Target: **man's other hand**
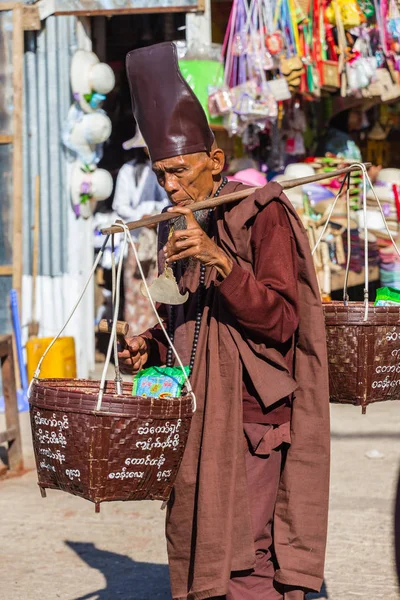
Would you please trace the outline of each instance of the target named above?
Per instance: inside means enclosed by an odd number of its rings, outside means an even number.
[[[120,368],[121,372],[125,374],[135,374],[142,369],[143,369],[149,357],[148,346],[146,340],[140,336],[135,336],[137,337],[125,338],[126,344],[124,350],[118,353]]]

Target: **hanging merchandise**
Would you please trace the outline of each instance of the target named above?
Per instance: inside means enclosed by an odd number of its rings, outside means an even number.
[[[62,141],[64,145],[71,153],[74,159],[77,159],[86,165],[96,165],[101,159],[103,155],[103,144],[111,135],[112,129],[112,125],[111,121],[104,111],[100,110],[90,113],[84,113],[78,104],[73,104],[70,109],[64,129]]]
[[[281,6],[280,28],[286,33],[286,53],[281,57],[280,64],[280,70],[288,83],[290,91],[294,93],[298,92],[300,88],[302,75],[305,73],[305,67],[302,58],[300,47],[300,40],[297,19],[294,4],[294,0],[283,0]]]
[[[115,78],[114,73],[110,66],[105,63],[101,63],[96,55],[92,52],[82,50],[78,50],[73,56],[71,66],[71,85],[74,98],[79,104],[84,112],[90,113],[99,108],[109,92],[115,87]]]
[[[326,16],[330,25],[338,25],[338,15],[337,10],[338,10],[345,29],[351,29],[360,26],[366,19],[360,8],[357,0],[333,0],[326,10]]]
[[[224,124],[230,135],[243,135],[250,124],[261,131],[265,129],[267,121],[276,119],[278,115],[277,101],[291,97],[286,84],[279,89],[269,86],[267,74],[278,68],[280,62],[276,57],[282,47],[283,41],[279,35],[274,35],[272,12],[272,4],[265,3],[261,0],[251,0],[249,5],[246,0],[234,0],[225,36],[222,53],[225,59],[224,84],[210,90],[208,105],[212,116],[222,115]]]
[[[209,87],[208,107],[212,116],[221,118],[230,135],[247,136],[249,125],[253,127],[252,139],[263,131],[268,131],[272,122],[287,110],[290,98],[299,97],[312,102],[323,96],[340,94],[343,98],[381,98],[382,102],[390,102],[400,96],[400,12],[395,0],[312,0],[308,3],[297,0],[234,0],[222,49],[225,67],[224,83]]]
[[[300,108],[300,104],[297,100],[288,111],[284,117],[282,127],[282,136],[285,141],[285,153],[289,156],[304,156],[306,153],[303,136],[306,129],[306,117],[304,111]],[[299,175],[293,175],[294,177]]]
[[[389,7],[387,27],[388,39],[387,39],[390,51],[393,57],[394,68],[398,71],[400,71],[400,12],[399,7],[395,1],[396,0],[390,0]]]
[[[222,120],[221,116],[226,111],[224,97],[220,98],[217,93],[223,85],[224,79],[224,68],[221,59],[221,46],[216,44],[208,45],[198,45],[186,49],[181,46],[180,50],[179,67],[182,74],[199,100],[208,118],[208,122],[212,125],[222,125]],[[218,95],[212,100],[214,94]]]
[[[329,92],[336,92],[340,87],[340,82],[339,65],[336,47],[334,42],[331,25],[325,23],[325,8],[326,4],[325,0],[314,0],[310,5],[310,19],[313,24],[314,40],[314,48],[313,57],[318,69],[320,80],[320,84],[322,89]]]
[[[376,69],[375,77],[375,81],[368,86],[363,92],[363,96],[367,98],[376,97],[380,97],[382,102],[387,102],[392,101],[400,97],[400,87],[399,83],[394,82],[389,71],[384,68]]]
[[[73,166],[70,178],[70,187],[71,199],[74,210],[77,217],[88,218],[92,215],[97,201],[105,200],[111,196],[113,189],[113,182],[111,174],[104,169],[97,169],[91,170],[84,165],[77,163]]]

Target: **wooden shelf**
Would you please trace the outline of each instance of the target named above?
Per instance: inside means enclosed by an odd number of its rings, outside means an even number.
[[[335,272],[331,274],[331,288],[333,292],[344,288],[345,273],[344,268],[342,271],[335,273]],[[348,288],[364,284],[364,268],[361,273],[356,273],[352,271],[349,272],[348,284]],[[369,282],[379,281],[379,266],[369,267]]]

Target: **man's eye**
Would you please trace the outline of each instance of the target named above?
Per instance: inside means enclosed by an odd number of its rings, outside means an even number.
[[[182,168],[178,168],[180,169],[176,169],[174,172],[177,174],[180,174],[184,172],[186,170]]]

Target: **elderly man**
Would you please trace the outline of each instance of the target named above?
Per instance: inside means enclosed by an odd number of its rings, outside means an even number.
[[[167,43],[130,52],[127,62],[134,114],[149,149],[154,171],[173,204],[172,211],[181,215],[173,224],[163,223],[159,230],[159,270],[172,265],[181,290],[190,294],[184,305],[159,307],[171,337],[184,363],[190,366],[190,377],[198,402],[183,460],[168,506],[166,530],[173,600],[219,598],[229,600],[303,600],[308,590],[319,590],[322,583],[326,536],[329,471],[329,409],[324,325],[319,293],[306,236],[294,211],[278,184],[269,184],[239,203],[220,206],[212,211],[192,213],[188,207],[204,199],[244,187],[223,178],[224,154],[217,146],[199,102],[180,74],[174,44]],[[147,365],[173,365],[173,357],[158,326],[128,340],[128,349],[119,355],[126,372],[135,373]]]

